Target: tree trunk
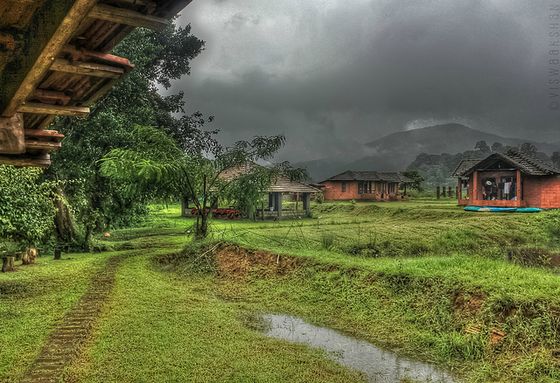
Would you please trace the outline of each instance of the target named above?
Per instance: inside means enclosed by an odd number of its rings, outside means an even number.
[[[54,253],[54,260],[61,260],[62,251],[61,246],[57,245],[55,248]]]
[[[181,201],[181,215],[182,217],[186,217],[190,215],[189,208],[189,198],[187,197],[183,197]]]
[[[197,219],[197,235],[196,235],[198,239],[203,239],[207,237],[208,231],[208,214],[207,212],[203,210],[202,214],[200,215],[200,219]]]
[[[4,256],[2,259],[2,272],[9,272],[14,271],[15,256]]]

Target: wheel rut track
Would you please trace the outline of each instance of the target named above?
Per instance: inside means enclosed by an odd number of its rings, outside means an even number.
[[[99,318],[103,307],[107,302],[115,283],[116,271],[126,256],[118,255],[108,259],[104,267],[95,273],[90,282],[88,289],[76,304],[62,319],[60,323],[49,336],[43,348],[21,381],[23,383],[42,383],[59,382],[63,375],[65,368],[69,366],[80,353],[90,337]]]

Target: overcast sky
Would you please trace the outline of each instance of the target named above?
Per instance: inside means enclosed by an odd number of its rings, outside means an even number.
[[[362,144],[393,132],[446,122],[461,122],[475,128],[503,135],[545,141],[560,141],[560,111],[551,110],[548,85],[549,53],[549,7],[554,1],[526,0],[275,0],[195,0],[181,13],[180,24],[191,24],[193,33],[206,42],[206,49],[192,64],[192,73],[174,84],[173,91],[185,91],[189,112],[199,110],[216,118],[213,127],[220,129],[225,142],[257,135],[284,134],[289,141],[281,156],[295,160],[307,160],[329,156],[358,156]]]

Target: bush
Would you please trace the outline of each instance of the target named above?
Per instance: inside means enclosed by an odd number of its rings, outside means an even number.
[[[336,237],[333,233],[323,232],[322,231],[320,240],[321,242],[321,247],[324,249],[328,250],[332,250],[336,241]]]

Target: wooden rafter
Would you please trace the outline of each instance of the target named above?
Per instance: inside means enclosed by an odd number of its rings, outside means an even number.
[[[124,69],[117,67],[102,64],[81,62],[71,62],[68,60],[60,59],[56,59],[53,63],[50,69],[54,71],[75,74],[105,78],[118,78],[125,73]]]
[[[82,19],[96,4],[98,0],[49,0],[43,8],[36,12],[34,17],[36,21],[31,32],[27,34],[26,47],[28,51],[23,60],[13,67],[7,68],[3,74],[5,78],[2,83],[8,85],[3,90],[0,105],[3,109],[2,116],[8,117],[13,116],[32,93],[39,83],[64,45],[69,41]]]
[[[64,138],[64,134],[60,133],[59,132],[54,130],[34,129],[25,129],[24,133],[26,137],[43,138],[47,138],[52,140],[59,141],[63,139]]]
[[[34,140],[26,140],[26,148],[30,150],[39,150],[46,151],[48,152],[57,150],[61,148],[62,144],[59,142],[48,141]]]
[[[62,106],[45,104],[37,103],[27,103],[19,107],[18,111],[22,113],[43,114],[57,115],[72,116],[87,116],[90,112],[90,107],[70,106]]]
[[[59,102],[63,104],[67,104],[71,99],[71,97],[67,95],[63,92],[47,90],[40,89],[36,89],[33,94],[33,98],[35,98],[43,102]]]
[[[142,27],[159,31],[163,30],[169,25],[169,21],[163,18],[144,14],[130,9],[116,7],[105,4],[97,4],[88,15],[89,17],[101,20],[137,27]]]
[[[126,58],[107,53],[97,52],[85,49],[79,49],[71,45],[67,45],[61,50],[65,53],[72,55],[73,60],[80,60],[84,58],[92,58],[114,65],[118,65],[128,69],[134,68],[134,65]]]
[[[4,155],[0,155],[0,163],[3,164],[24,167],[49,167],[51,163],[50,156],[48,153],[42,153],[37,155],[31,155],[27,154],[23,155],[16,155],[12,156]]]

